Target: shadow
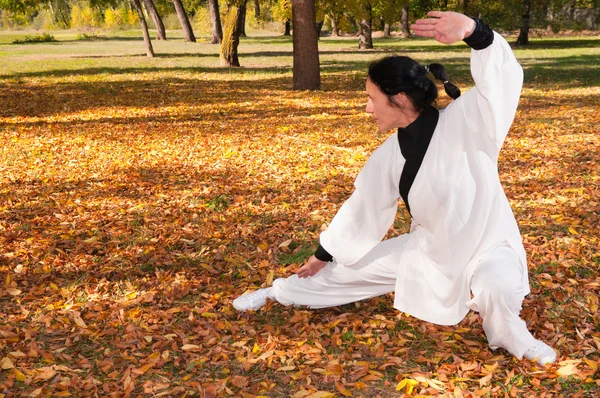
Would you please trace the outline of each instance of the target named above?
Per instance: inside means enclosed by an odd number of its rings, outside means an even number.
[[[0,79],[16,79],[30,77],[46,77],[51,76],[55,77],[76,76],[84,76],[104,74],[114,75],[147,73],[158,72],[181,72],[204,73],[218,73],[234,75],[243,75],[247,74],[254,75],[258,73],[271,74],[278,74],[291,71],[291,69],[286,67],[245,67],[233,68],[216,66],[214,67],[141,67],[137,68],[133,67],[96,67],[76,69],[59,69],[50,71],[28,72],[17,73],[9,75],[0,75]]]
[[[29,116],[45,116],[96,108],[119,107],[146,107],[154,110],[175,105],[188,104],[192,106],[186,114],[179,116],[188,121],[200,121],[217,117],[224,121],[239,117],[264,117],[264,107],[253,109],[252,103],[269,101],[273,104],[282,104],[272,110],[270,114],[282,114],[287,111],[298,116],[308,116],[321,112],[328,112],[330,104],[323,103],[323,109],[319,106],[308,108],[292,108],[285,101],[304,97],[304,93],[292,90],[292,80],[290,75],[274,75],[274,77],[257,81],[236,80],[226,81],[218,81],[174,78],[157,80],[112,82],[108,81],[56,83],[50,91],[45,86],[18,84],[5,85],[0,94],[0,101],[4,104],[0,109],[0,117]],[[343,86],[347,88],[348,80],[324,79],[322,84],[331,91],[322,91],[329,99],[343,101],[348,98],[348,94],[339,91]],[[128,124],[139,119],[134,115],[121,117],[116,115],[109,118],[92,119],[88,121],[77,120],[75,124],[102,123],[114,123],[118,120]],[[172,116],[152,116],[139,118],[148,122],[173,122]],[[17,121],[18,125],[46,125],[45,121],[35,122]],[[364,88],[364,78],[356,78],[356,88],[362,92]],[[215,109],[197,110],[198,106],[206,107],[208,105],[216,105]],[[97,74],[99,70],[94,69],[83,71],[87,74]],[[12,126],[12,122],[6,121],[0,124],[4,128]],[[235,92],[237,101],[231,102],[231,92]],[[339,111],[343,112],[350,107],[340,105]],[[48,125],[54,123],[61,124],[61,121],[51,121]]]
[[[530,38],[529,44],[527,45],[518,46],[512,43],[514,49],[522,50],[555,49],[591,48],[596,48],[600,47],[600,39],[568,39],[570,38],[562,39],[558,39]]]

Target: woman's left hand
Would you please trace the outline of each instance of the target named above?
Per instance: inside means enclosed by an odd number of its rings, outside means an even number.
[[[427,15],[431,18],[420,19],[415,22],[411,27],[415,35],[434,38],[439,42],[445,44],[452,44],[466,38],[474,31],[476,24],[473,19],[462,14],[455,12],[430,11]]]
[[[306,263],[306,264],[299,268],[296,272],[299,278],[305,278],[309,276],[312,276],[319,272],[327,263],[327,262],[317,259],[313,254]]]

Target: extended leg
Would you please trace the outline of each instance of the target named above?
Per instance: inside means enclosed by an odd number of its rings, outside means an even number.
[[[514,250],[507,245],[502,245],[492,250],[481,260],[476,269],[471,282],[471,288],[474,298],[468,302],[469,308],[480,313],[483,320],[483,328],[486,334],[491,349],[502,347],[520,359],[524,356],[529,359],[535,359],[541,364],[554,362],[556,358],[555,352],[544,343],[535,339],[529,331],[525,323],[519,316],[523,299],[525,294],[522,282],[522,268]]]
[[[275,280],[272,288],[264,289],[254,292],[249,297],[241,296],[233,302],[237,310],[257,309],[264,305],[264,300],[268,297],[286,305],[302,305],[314,308],[323,308],[337,306],[378,296],[394,291],[397,268],[399,264],[399,254],[404,248],[407,236],[403,236],[383,241],[357,263],[351,266],[346,266],[333,262],[328,264],[313,277],[301,278],[295,275],[285,278]]]

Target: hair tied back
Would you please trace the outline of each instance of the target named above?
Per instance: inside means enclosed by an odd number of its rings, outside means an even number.
[[[437,63],[433,63],[429,65],[428,64],[427,68],[434,76],[437,79],[443,82],[445,91],[451,98],[456,99],[461,95],[460,89],[455,85],[449,82],[446,72],[445,68],[441,64]]]

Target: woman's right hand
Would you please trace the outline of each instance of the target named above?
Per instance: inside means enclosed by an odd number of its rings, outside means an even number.
[[[476,27],[475,21],[471,18],[456,12],[431,11],[427,13],[430,18],[418,19],[411,27],[414,33],[419,36],[435,38],[439,42],[445,44],[452,44],[469,37]]]
[[[317,259],[313,254],[306,263],[306,264],[299,268],[296,272],[299,278],[305,278],[309,276],[312,276],[319,272],[327,263],[327,262]]]

